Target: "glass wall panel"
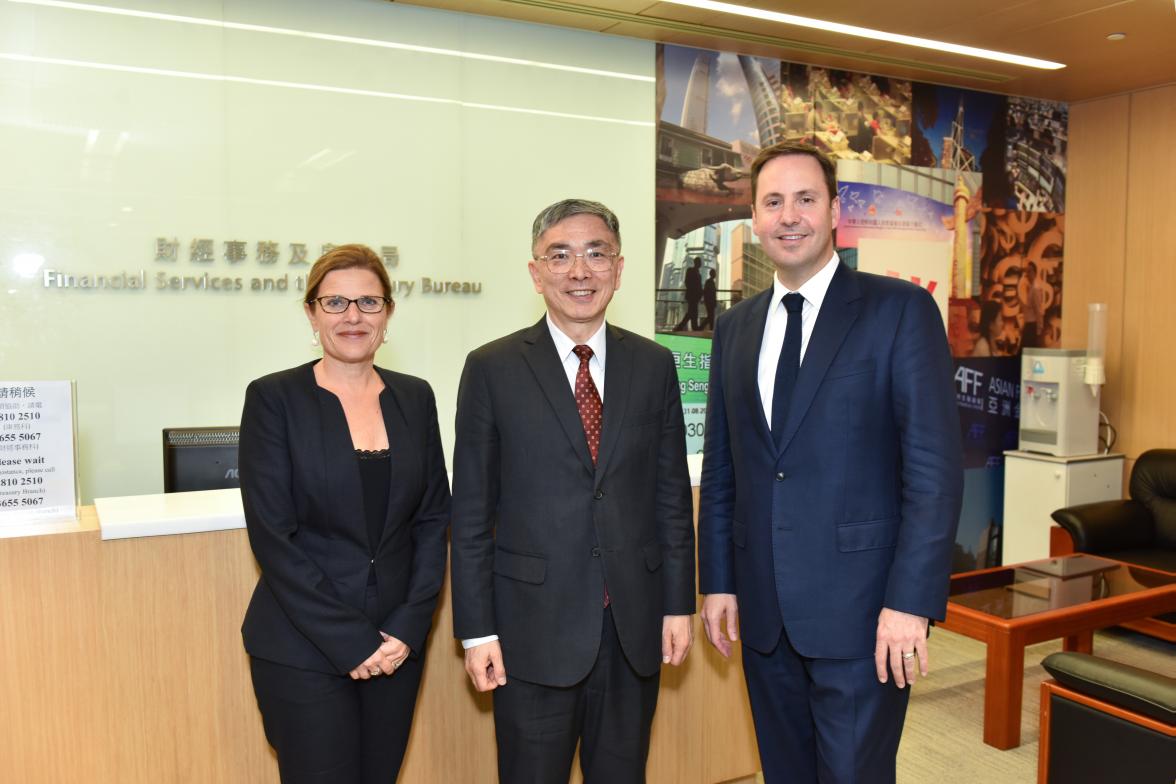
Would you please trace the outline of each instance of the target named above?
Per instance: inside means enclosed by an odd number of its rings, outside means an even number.
[[[422,376],[436,388],[446,453],[451,452],[455,391],[466,352],[484,342],[535,322],[544,310],[527,274],[531,221],[543,205],[572,195],[602,200],[621,216],[627,262],[623,287],[610,308],[611,321],[643,333],[652,332],[654,55],[648,42],[402,6],[376,0],[58,3],[47,0],[0,0],[0,380],[77,379],[82,502],[101,496],[161,492],[161,428],[237,423],[245,385],[254,377],[315,359],[298,289],[324,245],[361,241],[385,253],[399,302],[378,364]]]

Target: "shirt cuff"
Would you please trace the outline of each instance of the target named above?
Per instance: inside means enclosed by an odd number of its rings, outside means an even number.
[[[463,649],[467,650],[489,642],[496,641],[499,639],[498,635],[490,635],[482,637],[466,639],[462,640]]]

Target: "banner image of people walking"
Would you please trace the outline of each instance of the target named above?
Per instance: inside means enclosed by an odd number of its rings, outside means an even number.
[[[965,447],[966,485],[954,567],[958,571],[997,563],[1003,501],[1003,450],[1017,447],[1020,351],[1025,346],[1057,347],[1060,339],[1068,108],[1064,103],[1016,98],[724,52],[660,45],[657,52],[656,282],[656,339],[675,353],[691,452],[702,452],[711,335],[717,315],[772,285],[773,267],[751,230],[749,166],[761,148],[784,140],[813,144],[837,161],[841,217],[835,240],[841,261],[856,269],[905,279],[927,288],[939,305],[956,365],[957,398]]]

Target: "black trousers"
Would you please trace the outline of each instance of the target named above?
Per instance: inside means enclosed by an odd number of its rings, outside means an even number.
[[[610,610],[606,609],[598,658],[586,678],[571,687],[551,687],[511,678],[507,661],[508,684],[493,691],[499,779],[506,784],[567,784],[576,747],[580,743],[580,763],[586,784],[620,784],[644,782],[651,728],[659,687],[660,673],[643,678],[632,669],[620,646]]]
[[[252,680],[267,739],[277,754],[282,784],[391,784],[397,780],[408,740],[423,667],[423,652],[404,661],[393,675],[355,681],[348,676],[299,669],[251,657]]]

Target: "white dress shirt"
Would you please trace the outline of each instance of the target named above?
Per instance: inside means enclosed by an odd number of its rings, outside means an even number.
[[[577,343],[559,329],[548,314],[546,318],[548,328],[567,377],[570,389],[575,395],[575,383],[581,359],[572,351]],[[602,401],[604,396],[604,385],[606,345],[605,322],[585,343],[594,351],[589,361],[589,371]],[[463,649],[468,649],[499,639],[496,634],[483,637],[462,640]]]
[[[777,365],[784,341],[787,326],[788,314],[783,304],[783,297],[790,293],[800,293],[804,299],[801,314],[801,340],[800,357],[802,363],[820,308],[839,263],[839,256],[835,252],[830,260],[795,292],[791,292],[782,284],[777,276],[773,276],[773,293],[769,306],[759,356],[757,377],[760,396],[766,420],[771,424],[774,385]]]
[[[575,394],[575,382],[580,363],[579,357],[572,351],[578,344],[560,330],[552,321],[550,315],[546,315],[547,325],[566,374],[571,391]],[[592,349],[593,355],[589,362],[589,371],[602,401],[604,397],[604,386],[606,343],[605,323],[602,321],[601,327],[584,343]]]

